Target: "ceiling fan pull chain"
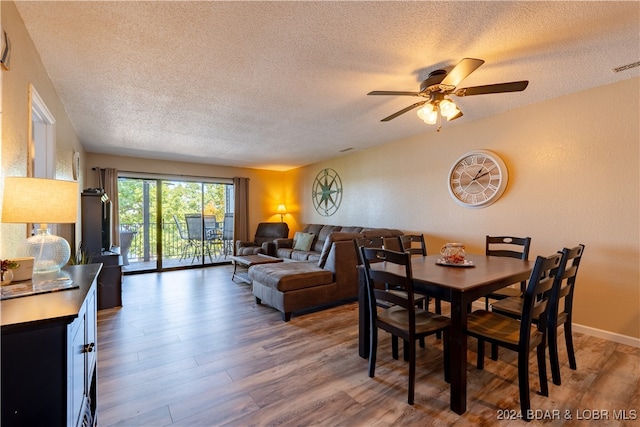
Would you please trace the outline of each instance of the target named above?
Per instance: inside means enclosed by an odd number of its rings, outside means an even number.
[[[436,105],[437,111],[438,109],[437,120],[437,132],[441,132],[440,131],[442,127],[442,115],[438,105]]]

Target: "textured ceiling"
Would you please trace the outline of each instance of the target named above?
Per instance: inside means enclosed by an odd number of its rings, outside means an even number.
[[[443,126],[442,136],[450,127],[525,105],[640,75],[640,67],[614,74],[613,68],[640,61],[640,2],[226,2],[208,1],[100,2],[15,2],[53,83],[86,150],[90,152],[256,168],[284,170],[337,156],[347,147],[356,150],[421,133],[435,131],[435,127],[424,124],[412,111],[384,124],[379,120],[419,100],[411,97],[366,96],[372,90],[416,91],[431,70],[453,66],[464,57],[485,59],[486,63],[467,78],[460,87],[529,79],[530,83],[525,92],[454,98],[465,116]]]

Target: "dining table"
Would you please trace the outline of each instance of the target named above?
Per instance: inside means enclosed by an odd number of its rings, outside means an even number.
[[[458,414],[463,414],[466,410],[467,362],[467,338],[466,334],[467,316],[474,301],[490,293],[509,285],[528,279],[534,264],[533,262],[514,258],[467,254],[463,265],[442,265],[442,255],[438,255],[414,256],[411,260],[414,290],[418,293],[449,302],[451,307],[450,348],[451,365],[450,408]],[[361,267],[359,285],[359,353],[362,358],[369,358],[370,324],[368,296],[365,287],[364,273]],[[385,270],[398,274],[404,274],[404,267],[386,262],[372,264],[372,268]]]

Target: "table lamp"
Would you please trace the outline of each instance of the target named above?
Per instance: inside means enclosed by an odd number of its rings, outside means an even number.
[[[46,224],[71,223],[77,222],[78,204],[78,197],[79,191],[77,182],[49,179],[22,177],[6,177],[4,183],[2,222],[7,223],[26,223],[41,224],[36,235],[29,238],[18,247],[19,256],[29,256],[34,257],[33,274],[56,272],[67,263],[70,257],[70,246],[64,238],[51,234]]]
[[[283,220],[284,215],[287,213],[286,208],[284,204],[279,204],[277,207],[277,213],[279,213],[281,217],[281,222],[285,222]]]

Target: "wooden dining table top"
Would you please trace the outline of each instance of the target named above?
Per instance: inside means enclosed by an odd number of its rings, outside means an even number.
[[[479,288],[483,288],[488,284],[506,282],[513,283],[511,277],[530,272],[533,266],[532,262],[513,258],[468,254],[465,259],[472,262],[474,266],[450,266],[436,264],[443,257],[439,254],[422,257],[412,257],[411,264],[414,281],[428,285],[432,285],[456,291],[466,292]],[[392,273],[404,274],[404,267],[383,262],[371,265],[377,269],[383,268]]]

